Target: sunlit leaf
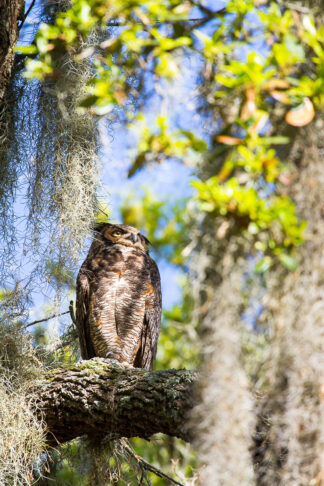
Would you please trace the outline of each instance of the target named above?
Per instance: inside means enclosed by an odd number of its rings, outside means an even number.
[[[293,126],[300,127],[308,125],[313,119],[315,115],[314,107],[312,101],[306,97],[303,102],[303,104],[294,109],[291,110],[286,113],[285,119],[287,123]]]
[[[259,227],[256,223],[252,222],[251,222],[248,227],[248,232],[253,235],[255,235],[259,233],[260,232],[260,228]]]
[[[292,256],[286,253],[281,253],[278,257],[282,265],[291,271],[295,271],[298,267],[298,263],[296,259]]]
[[[288,81],[282,79],[276,78],[274,78],[267,81],[264,86],[265,89],[270,91],[271,90],[282,89],[286,89],[290,87],[290,85]]]
[[[270,269],[273,263],[273,259],[269,256],[265,256],[265,257],[258,261],[258,262],[255,267],[255,272],[258,273],[264,273]]]
[[[276,90],[273,90],[269,92],[271,96],[278,101],[279,101],[284,104],[289,105],[291,104],[291,101],[288,95],[284,92]]]
[[[216,137],[216,141],[217,141],[220,143],[227,145],[238,145],[242,143],[242,139],[225,135],[221,135]]]
[[[37,47],[33,45],[29,45],[31,46],[15,46],[14,49],[15,52],[18,52],[22,54],[31,55],[37,53]]]

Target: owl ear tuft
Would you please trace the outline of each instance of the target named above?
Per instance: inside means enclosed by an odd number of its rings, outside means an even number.
[[[100,233],[104,227],[111,226],[113,226],[109,223],[104,223],[106,222],[102,223],[102,222],[100,223],[96,223],[94,224],[92,229],[94,233]]]
[[[152,246],[152,244],[146,237],[142,235],[143,238],[146,244],[146,245],[151,246]]]

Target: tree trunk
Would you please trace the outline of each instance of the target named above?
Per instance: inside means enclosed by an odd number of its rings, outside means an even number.
[[[47,373],[33,391],[37,395],[36,408],[37,413],[47,423],[49,444],[65,442],[85,434],[92,435],[110,435],[114,438],[123,437],[136,437],[148,438],[153,434],[160,432],[186,440],[190,439],[189,427],[185,424],[187,413],[195,404],[194,385],[196,381],[196,373],[185,370],[160,370],[151,372],[141,369],[130,369],[109,360],[94,357],[94,359],[80,362],[65,369],[58,369]]]
[[[10,82],[11,76],[11,72],[14,60],[14,53],[13,49],[18,37],[19,32],[18,25],[18,20],[23,17],[25,0],[0,0],[0,101],[3,97],[6,89]]]

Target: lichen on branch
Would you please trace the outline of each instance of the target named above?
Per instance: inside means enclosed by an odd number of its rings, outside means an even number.
[[[83,435],[109,435],[113,438],[138,436],[147,439],[152,435],[159,432],[190,441],[190,430],[186,423],[186,416],[196,403],[194,388],[196,380],[196,373],[185,370],[159,370],[151,372],[141,369],[125,368],[117,362],[100,358],[80,362],[69,367],[48,372],[36,383],[33,392],[38,392],[37,409],[48,427],[48,440],[49,444],[62,443]]]

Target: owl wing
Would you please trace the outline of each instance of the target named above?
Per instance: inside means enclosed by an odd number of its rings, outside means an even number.
[[[154,260],[149,257],[149,261],[150,269],[148,286],[149,290],[147,296],[145,305],[144,322],[142,334],[141,345],[134,364],[137,367],[144,368],[148,370],[153,370],[153,364],[157,350],[157,344],[160,330],[162,306],[162,302],[160,276],[158,268]]]
[[[90,282],[87,273],[86,269],[83,264],[77,277],[76,292],[76,322],[79,336],[81,355],[83,359],[90,359],[95,356],[95,355],[91,341],[89,329],[89,313],[90,291]]]

